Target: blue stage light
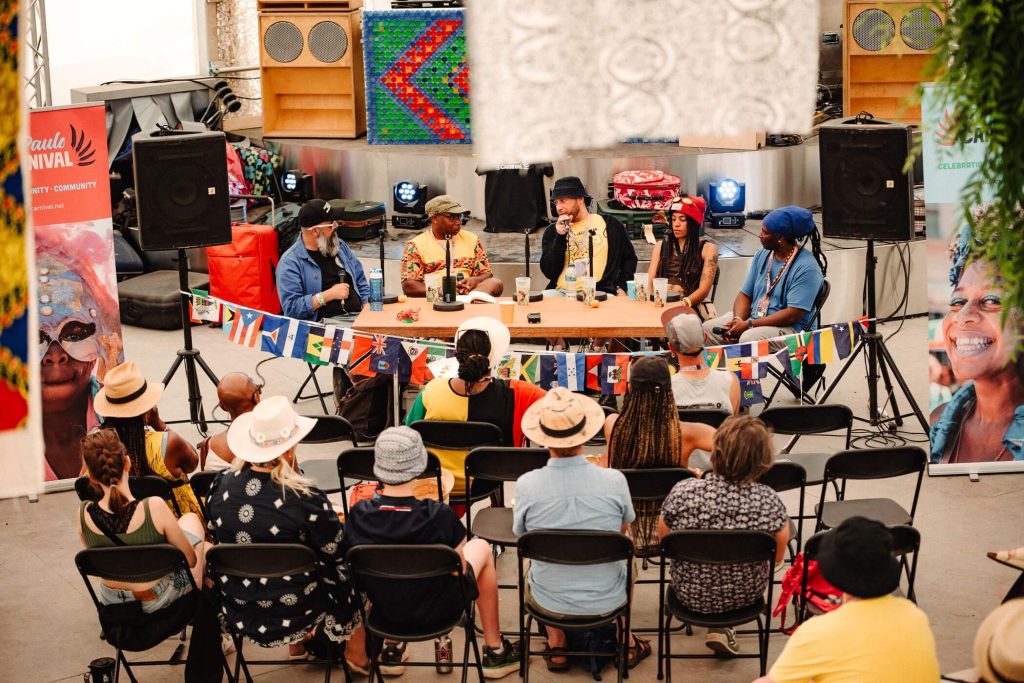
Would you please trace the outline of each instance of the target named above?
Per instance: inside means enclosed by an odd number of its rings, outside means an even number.
[[[300,203],[307,201],[313,197],[313,177],[297,169],[291,169],[282,173],[279,178],[281,194],[284,200]]]
[[[414,181],[400,181],[394,185],[393,192],[393,208],[396,213],[423,214],[426,200],[428,186],[420,184]]]
[[[729,178],[709,184],[709,205],[713,227],[742,227],[745,222],[745,184]]]

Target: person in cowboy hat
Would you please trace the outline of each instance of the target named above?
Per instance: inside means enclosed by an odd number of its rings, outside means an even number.
[[[637,265],[637,256],[622,224],[615,217],[592,214],[587,209],[592,200],[580,179],[574,175],[556,179],[552,191],[552,198],[559,218],[545,229],[542,239],[541,270],[549,280],[547,290],[565,290],[565,272],[568,265],[579,260],[587,261],[596,281],[597,289],[610,295],[625,294],[627,281],[633,278]],[[589,236],[593,234],[593,263],[590,265]]]
[[[163,383],[149,383],[134,362],[127,361],[112,368],[106,373],[103,386],[94,397],[94,411],[104,418],[104,426],[114,429],[125,446],[131,461],[131,476],[157,475],[170,482],[181,514],[192,512],[202,515],[198,501],[188,482],[188,474],[196,469],[199,459],[195,449],[183,438],[168,428],[160,417],[156,407],[164,389]]]
[[[881,522],[852,516],[822,538],[816,558],[823,577],[843,593],[843,604],[838,609],[805,621],[789,640],[767,675],[756,683],[784,683],[792,681],[814,681],[933,682],[939,680],[940,672],[934,639],[926,614],[910,601],[891,594],[898,588],[901,570],[899,561],[893,557],[893,537]]]
[[[986,617],[977,631],[974,643],[974,661],[979,680],[988,683],[1024,683],[1024,598],[1018,598],[1003,603]]]
[[[368,664],[355,596],[342,568],[344,530],[325,493],[298,472],[296,446],[313,428],[317,420],[296,415],[290,401],[281,395],[263,399],[253,410],[235,418],[227,432],[228,447],[234,455],[232,467],[215,478],[208,497],[209,527],[216,543],[298,543],[313,548],[318,558],[317,569],[300,576],[253,581],[234,576],[214,577],[225,622],[236,625],[235,632],[265,646],[289,643],[291,658],[305,658],[305,642],[316,627],[332,642],[346,641],[345,658],[364,673]]]
[[[705,321],[703,326],[707,339],[715,344],[746,343],[806,331],[814,319],[814,303],[822,286],[828,263],[820,247],[820,237],[811,212],[801,207],[787,206],[771,211],[763,220],[760,238],[763,249],[754,256],[745,281],[736,297],[731,311],[721,316]],[[809,235],[812,251],[805,250],[799,242]]]
[[[627,532],[636,515],[626,480],[620,471],[594,466],[583,454],[583,445],[601,430],[604,424],[604,412],[598,403],[587,397],[556,386],[526,411],[522,420],[522,430],[532,443],[548,448],[550,457],[546,466],[523,475],[517,480],[513,530],[518,536],[539,529],[592,530]],[[626,589],[626,566],[622,563],[578,567],[532,562],[527,588],[529,598],[537,607],[558,617],[609,612],[619,606]],[[550,671],[565,671],[569,665],[563,653],[566,643],[564,631],[547,626],[548,652],[545,656]],[[650,643],[631,636],[630,669],[651,653]]]
[[[458,278],[456,285],[457,294],[466,294],[476,289],[492,296],[500,296],[503,290],[503,283],[493,276],[487,255],[481,242],[473,233],[462,230],[463,217],[469,215],[470,211],[464,207],[452,196],[442,195],[429,200],[424,207],[430,222],[429,228],[408,242],[403,252],[401,263],[402,292],[408,296],[426,297],[425,275],[438,272],[443,274],[446,270],[446,241],[450,240],[452,275]]]
[[[655,277],[667,277],[670,290],[681,293],[683,305],[700,311],[699,305],[710,296],[718,268],[718,247],[713,243],[699,238],[706,208],[705,200],[700,197],[684,196],[674,199],[668,212],[669,230],[654,246],[648,271],[648,281],[652,283]]]

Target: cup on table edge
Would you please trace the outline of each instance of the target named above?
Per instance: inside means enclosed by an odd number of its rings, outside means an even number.
[[[531,278],[529,277],[521,276],[515,278],[515,303],[521,306],[527,306],[530,302],[530,294]]]
[[[583,278],[581,286],[583,293],[583,303],[589,306],[594,299],[596,294],[596,278],[588,276]]]
[[[514,321],[514,317],[516,305],[516,301],[500,301],[499,304],[500,320],[506,325],[511,325]]]
[[[638,301],[649,301],[650,292],[649,287],[648,277],[647,273],[637,273],[634,277],[635,296]]]
[[[656,307],[664,307],[667,301],[668,287],[668,278],[654,278],[652,290],[653,290],[654,303]]]
[[[439,273],[431,273],[424,276],[424,282],[426,290],[426,299],[428,303],[432,302],[439,299],[441,295],[442,275]]]

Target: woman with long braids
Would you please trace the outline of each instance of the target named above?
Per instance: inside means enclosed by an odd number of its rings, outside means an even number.
[[[188,474],[198,467],[198,455],[192,446],[179,435],[168,429],[159,416],[156,406],[163,392],[163,383],[148,383],[135,363],[129,361],[114,367],[107,372],[104,385],[94,399],[94,411],[105,419],[104,425],[114,429],[125,447],[131,462],[130,477],[153,475],[164,478],[171,484],[179,508],[183,514],[191,512],[201,515],[201,509],[188,481]]]
[[[624,398],[622,412],[608,417],[604,428],[609,450],[598,464],[617,469],[648,469],[668,467],[686,467],[694,449],[711,450],[715,430],[707,425],[679,421],[672,390],[670,372],[666,360],[658,355],[638,358],[631,368],[629,388]],[[634,500],[636,519],[631,526],[631,533],[637,553],[641,555],[658,544],[657,523],[660,505]]]
[[[706,300],[710,295],[718,269],[718,248],[713,243],[699,239],[706,207],[705,200],[700,197],[685,196],[674,199],[667,216],[670,229],[653,249],[648,273],[649,281],[657,277],[667,278],[670,290],[681,293],[683,305],[699,311],[698,305]]]
[[[410,425],[417,420],[443,420],[488,422],[502,429],[502,446],[523,446],[524,438],[520,425],[522,415],[531,404],[545,395],[545,391],[530,383],[514,379],[509,380],[496,378],[493,374],[511,342],[507,326],[492,318],[476,317],[465,321],[458,329],[455,336],[458,376],[454,378],[437,377],[426,384],[407,415],[406,424]],[[454,473],[455,484],[452,497],[465,493],[464,463],[467,452],[435,449],[443,467]],[[462,506],[453,506],[459,513]]]

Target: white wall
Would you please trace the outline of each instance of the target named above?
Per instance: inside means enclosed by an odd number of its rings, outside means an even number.
[[[197,22],[194,0],[46,0],[46,15],[53,105],[69,104],[71,88],[91,86],[114,80],[148,80],[192,74],[207,74],[207,65],[199,63],[197,44]]]

